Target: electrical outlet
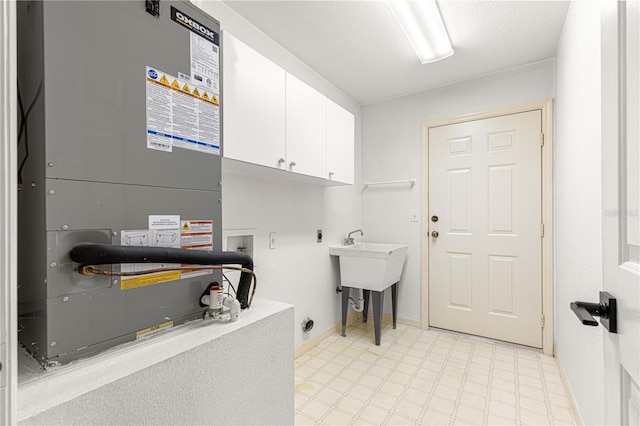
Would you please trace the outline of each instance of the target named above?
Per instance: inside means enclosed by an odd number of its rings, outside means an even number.
[[[418,222],[419,220],[419,214],[418,210],[414,209],[411,209],[410,212],[410,221],[413,222]]]
[[[275,232],[271,232],[269,235],[269,248],[272,249],[276,249],[277,243],[276,237],[276,233]]]

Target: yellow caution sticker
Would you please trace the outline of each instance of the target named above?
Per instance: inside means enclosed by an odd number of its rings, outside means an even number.
[[[204,91],[202,97],[203,99],[208,101],[209,99],[209,97],[207,93],[205,92]]]
[[[173,87],[177,89],[180,89],[180,87],[179,83],[177,79],[174,79],[171,85]]]
[[[140,276],[127,278],[123,278],[121,281],[121,290],[127,290],[147,286],[163,283],[180,279],[181,275],[179,271],[168,271],[170,272],[165,272]]]
[[[200,94],[197,88],[194,88],[192,92],[195,96],[200,96]]]
[[[181,90],[186,92],[191,93],[190,89],[187,83],[185,83],[182,88]]]
[[[191,229],[189,225],[189,223],[188,221],[184,221],[181,229],[183,230],[181,231],[189,231]]]
[[[160,82],[164,84],[169,85],[169,82],[166,76],[166,75],[163,74],[161,78],[160,77]]]
[[[215,105],[219,105],[218,99],[217,99],[216,95],[212,95],[211,100],[211,102],[215,104]]]
[[[136,333],[136,340],[147,338],[159,332],[164,331],[172,327],[173,327],[173,321],[167,321],[167,322],[141,330]]]

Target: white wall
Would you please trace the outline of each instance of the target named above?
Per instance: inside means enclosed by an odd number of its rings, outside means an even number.
[[[549,98],[554,96],[554,60],[549,60],[476,78],[402,97],[364,106],[362,112],[362,178],[363,182],[415,178],[420,182],[421,172],[421,123],[426,120],[441,118]],[[410,209],[420,209],[423,188],[420,183],[411,189],[406,185],[372,188],[362,191],[362,223],[366,238],[371,241],[404,243],[410,245],[399,290],[398,317],[419,321],[421,309],[420,301],[421,272],[420,267],[421,245],[421,227],[426,232],[426,224],[412,223],[409,216]],[[390,300],[385,300],[385,306],[390,307]]]
[[[339,243],[349,231],[360,227],[359,155],[360,139],[360,107],[356,102],[330,84],[298,59],[220,1],[193,1],[220,22],[222,31],[228,31],[252,48],[314,88],[355,115],[356,139],[356,185],[326,188],[277,180],[269,180],[228,172],[223,164],[223,229],[255,229],[254,258],[258,280],[257,295],[289,303],[295,305],[295,346],[332,327],[339,319],[340,298],[335,291],[338,281],[338,264],[328,253],[328,245]],[[303,333],[300,324],[306,315],[314,319],[314,329],[308,333]],[[277,249],[268,249],[268,236],[270,232],[277,232]],[[316,243],[316,232],[322,228],[324,236],[322,244]]]
[[[600,28],[600,7],[598,2],[572,2],[558,48],[556,75],[555,203],[556,331],[556,347],[585,424],[603,424],[603,327],[583,327],[568,306],[571,301],[596,301],[602,285],[601,179]]]

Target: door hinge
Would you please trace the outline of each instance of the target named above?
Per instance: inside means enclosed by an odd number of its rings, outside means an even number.
[[[544,146],[544,133],[541,133],[540,136],[540,145],[543,146]]]
[[[541,237],[544,237],[544,223],[541,223]]]
[[[545,326],[545,316],[543,313],[541,316],[541,325],[543,329]]]

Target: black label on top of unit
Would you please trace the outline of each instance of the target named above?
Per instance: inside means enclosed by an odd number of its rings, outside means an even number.
[[[207,39],[215,44],[219,46],[219,34],[206,26],[202,24],[185,13],[180,11],[173,6],[171,6],[171,19],[176,22],[184,26],[193,32]]]

